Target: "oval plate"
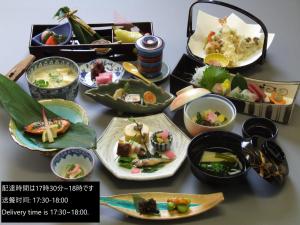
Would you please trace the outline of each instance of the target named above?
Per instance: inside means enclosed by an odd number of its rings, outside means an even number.
[[[106,197],[100,197],[100,204],[107,206],[127,215],[133,217],[141,219],[150,220],[170,220],[186,218],[194,216],[202,213],[216,206],[224,200],[223,193],[220,192],[211,194],[192,194],[176,193],[154,192],[144,192],[142,193],[133,193],[117,195]],[[151,215],[141,214],[137,212],[133,201],[133,195],[138,195],[147,200],[148,199],[153,198],[157,203],[157,207],[161,213],[157,215]],[[172,211],[167,211],[167,200],[172,198],[186,198],[191,200],[189,211],[185,213],[178,213],[176,210]]]
[[[165,108],[169,106],[174,98],[172,94],[168,93],[161,88],[155,85],[154,83],[148,84],[138,79],[122,79],[117,83],[113,83],[106,85],[102,85],[92,89],[86,91],[85,94],[89,96],[98,102],[119,112],[129,113],[136,114],[152,114],[162,112]],[[153,92],[157,98],[157,102],[154,104],[148,104],[148,105],[132,103],[130,102],[126,102],[122,99],[119,98],[114,100],[113,96],[116,90],[120,88],[124,88],[128,84],[129,93],[140,94],[142,97],[144,92],[149,91]]]
[[[40,100],[39,103],[40,103],[45,106],[45,107],[63,118],[65,118],[74,123],[81,122],[85,124],[88,124],[88,117],[85,111],[82,107],[75,103],[74,102],[61,99],[51,99],[47,100]],[[41,148],[29,140],[28,140],[24,134],[24,131],[17,128],[13,120],[11,119],[9,123],[9,129],[11,136],[16,143],[23,147],[28,149],[29,150],[45,152],[50,152],[58,150],[56,149],[49,149]]]
[[[124,70],[121,64],[115,62],[107,59],[96,59],[86,63],[85,63],[79,66],[80,73],[79,77],[79,81],[85,86],[91,88],[96,88],[97,86],[96,81],[91,79],[91,71],[93,64],[97,61],[101,61],[103,64],[106,72],[112,72],[113,76],[111,81],[116,82],[121,79],[124,74]]]

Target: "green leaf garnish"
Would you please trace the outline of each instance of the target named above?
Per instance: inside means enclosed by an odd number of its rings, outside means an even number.
[[[44,107],[48,119],[58,118],[61,117],[46,108],[42,105],[35,99],[28,95],[19,85],[5,77],[4,75],[0,74],[0,104],[7,112],[14,121],[18,129],[22,131],[27,125],[41,120],[41,112]],[[74,147],[95,148],[96,146],[96,134],[95,130],[80,122],[81,123],[72,123],[68,131],[62,135],[58,136],[54,143],[43,143],[40,136],[35,136],[27,134],[24,134],[24,137],[32,142],[42,148],[56,148],[60,149],[72,146]]]
[[[216,83],[223,83],[226,79],[230,79],[230,75],[228,71],[225,69],[220,67],[210,66],[208,68],[207,67],[203,73],[203,77],[200,82],[200,86],[207,89],[211,91],[213,87]]]
[[[238,74],[236,74],[233,78],[231,82],[231,90],[236,89],[234,88],[238,87],[242,90],[247,89],[248,87],[246,79],[242,76]]]
[[[41,88],[45,88],[49,86],[49,82],[41,79],[40,80],[36,80],[32,83],[35,85]]]

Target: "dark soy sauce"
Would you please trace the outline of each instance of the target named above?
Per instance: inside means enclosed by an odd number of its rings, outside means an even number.
[[[249,127],[247,130],[248,135],[251,137],[255,136],[259,136],[263,138],[268,139],[273,138],[274,134],[272,130],[272,129],[269,128],[264,126],[256,125],[255,126]]]

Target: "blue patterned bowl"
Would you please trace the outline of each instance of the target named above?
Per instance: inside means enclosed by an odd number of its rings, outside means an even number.
[[[168,140],[170,141],[167,143],[160,143],[155,140],[155,136],[159,133],[163,132],[162,130],[160,131],[156,131],[158,132],[153,133],[150,140],[152,145],[156,151],[163,152],[169,150],[173,140],[173,138],[172,134],[169,133]]]
[[[91,153],[91,151],[83,148],[76,147],[71,147],[63,150],[59,152],[52,158],[51,163],[51,169],[54,174],[61,179],[64,180],[68,181],[81,180],[85,178],[92,172],[94,165],[94,159]],[[79,164],[83,170],[84,171],[84,175],[77,178],[67,178],[66,176],[68,165],[72,165],[70,164]]]
[[[31,95],[35,98],[38,99],[50,99],[57,98],[69,100],[74,100],[78,93],[79,81],[79,68],[77,64],[73,61],[67,58],[55,56],[51,57],[49,57],[41,59],[35,62],[27,69],[26,74],[27,81]],[[32,83],[29,78],[33,73],[35,71],[44,67],[52,66],[54,65],[63,65],[68,67],[72,69],[76,72],[76,77],[74,81],[65,86],[60,87],[56,88],[45,88],[39,87]]]

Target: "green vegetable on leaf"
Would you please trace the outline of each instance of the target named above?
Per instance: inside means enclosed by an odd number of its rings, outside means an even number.
[[[230,79],[230,75],[228,71],[225,69],[220,67],[210,66],[208,68],[207,67],[203,73],[203,76],[200,82],[200,86],[207,89],[211,91],[215,84],[218,83],[223,83],[226,79]]]

